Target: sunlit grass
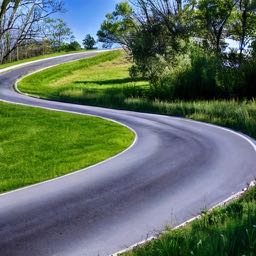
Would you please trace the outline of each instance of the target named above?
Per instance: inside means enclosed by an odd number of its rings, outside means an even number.
[[[112,107],[121,107],[126,97],[141,94],[148,90],[149,86],[148,82],[142,80],[138,81],[132,80],[129,76],[128,69],[131,65],[123,51],[114,51],[101,54],[95,57],[78,61],[76,62],[63,64],[57,67],[42,71],[27,77],[19,83],[19,89],[24,92],[34,95],[55,100],[94,105]]]
[[[0,192],[2,192],[32,184],[57,177],[94,164],[113,156],[127,148],[132,142],[134,138],[134,134],[127,128],[115,123],[94,117],[93,117],[50,111],[27,107],[17,106],[4,103],[0,103]]]

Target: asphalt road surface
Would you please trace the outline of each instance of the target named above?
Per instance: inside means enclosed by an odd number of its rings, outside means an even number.
[[[251,140],[225,129],[189,120],[157,115],[115,110],[42,100],[19,94],[13,89],[13,85],[18,78],[32,71],[60,63],[94,55],[97,53],[81,53],[33,63],[4,73],[0,75],[0,99],[10,102],[93,115],[109,118],[125,124],[135,130],[137,134],[137,141],[129,150],[115,158],[93,167],[58,179],[19,190],[0,196],[0,255],[6,256],[15,255],[29,256],[54,255],[65,255],[86,256],[109,255],[144,239],[158,231],[163,230],[166,225],[176,225],[198,214],[202,208],[211,207],[240,191],[256,176],[256,151]]]

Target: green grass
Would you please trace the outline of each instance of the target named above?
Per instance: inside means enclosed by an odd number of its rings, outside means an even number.
[[[131,144],[134,139],[134,133],[127,128],[115,123],[94,117],[64,113],[33,108],[13,105],[0,102],[0,192],[2,192],[54,178],[94,164],[113,156],[127,148]]]
[[[134,81],[129,77],[128,68],[131,66],[129,62],[122,51],[114,51],[101,54],[95,57],[61,65],[56,67],[45,70],[27,77],[19,83],[19,89],[23,92],[49,99],[63,101],[102,106],[115,107],[122,107],[124,100],[133,95],[139,95],[146,92],[149,87],[147,82],[143,81]]]
[[[123,52],[112,52],[71,64],[66,64],[30,76],[21,81],[19,87],[22,91],[45,98],[63,101],[139,111],[190,118],[228,127],[247,134],[256,138],[256,101],[206,101],[185,102],[181,101],[173,102],[161,102],[157,100],[151,100],[149,84],[145,81],[134,81],[129,78],[128,69],[130,65]],[[155,240],[126,254],[129,256],[185,256],[189,255],[210,256],[256,255],[256,189],[254,188],[240,199],[226,206],[215,210],[211,213],[204,213],[203,218],[175,231],[170,230]]]
[[[9,67],[16,65],[21,64],[28,62],[33,61],[44,59],[52,57],[55,57],[63,55],[68,54],[79,52],[83,52],[85,50],[80,50],[82,51],[65,52],[64,51],[60,52],[53,53],[49,54],[46,54],[29,58],[24,59],[16,61],[10,62],[4,64],[0,64],[0,70]]]

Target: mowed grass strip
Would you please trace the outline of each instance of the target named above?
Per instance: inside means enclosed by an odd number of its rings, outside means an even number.
[[[97,163],[115,155],[130,146],[134,139],[135,135],[127,128],[116,123],[95,117],[58,112],[39,109],[8,104],[0,102],[0,192],[7,191],[54,178]]]

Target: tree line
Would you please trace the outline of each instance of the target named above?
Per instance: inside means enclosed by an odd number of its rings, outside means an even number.
[[[3,63],[45,54],[61,51],[75,51],[81,49],[81,45],[76,40],[71,30],[64,20],[52,18],[53,14],[65,12],[64,4],[63,0],[0,0],[0,63]],[[91,49],[95,46],[96,42],[93,37],[87,35],[83,43],[86,49]]]
[[[107,15],[98,32],[99,40],[106,44],[118,43],[124,47],[131,56],[135,64],[130,68],[130,76],[135,77],[142,77],[150,80],[151,88],[148,97],[166,100],[173,99],[200,99],[223,98],[249,98],[256,97],[256,0],[132,0],[117,4],[115,10]]]

